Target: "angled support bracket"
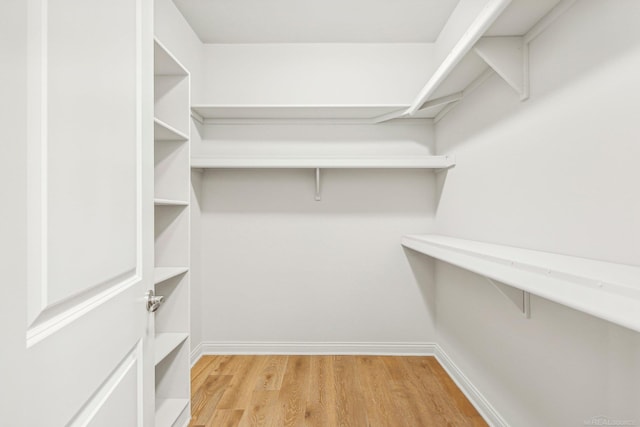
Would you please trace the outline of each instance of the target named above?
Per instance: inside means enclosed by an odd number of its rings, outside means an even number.
[[[320,168],[316,168],[315,171],[315,182],[316,186],[315,191],[315,201],[321,201],[321,189],[320,172]]]
[[[530,300],[530,293],[507,285],[489,278],[485,277],[498,291],[516,305],[516,306],[525,318],[529,319],[531,317]]]
[[[484,37],[479,40],[474,47],[475,53],[482,59],[508,84],[520,95],[521,102],[529,98],[529,43],[521,36],[499,36],[497,37]]]
[[[422,110],[434,107],[445,105],[459,101],[463,98],[463,92],[458,92],[450,95],[445,96],[425,102],[418,110],[418,112]]]

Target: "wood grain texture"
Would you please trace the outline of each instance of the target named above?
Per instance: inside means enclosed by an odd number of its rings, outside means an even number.
[[[483,419],[433,357],[349,356],[228,356],[203,356],[192,369],[192,414],[191,427],[251,427],[255,426],[276,427],[331,427],[338,426],[363,427],[488,426]]]
[[[307,397],[305,413],[305,426],[337,426],[336,400],[335,377],[332,356],[317,356],[311,358],[309,389]]]

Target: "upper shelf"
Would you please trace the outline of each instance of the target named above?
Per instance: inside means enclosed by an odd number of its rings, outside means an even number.
[[[455,166],[455,158],[451,156],[415,156],[411,157],[365,158],[341,158],[337,157],[295,158],[225,158],[217,157],[205,158],[191,157],[191,168],[323,168],[368,168],[372,169],[381,168],[431,169],[447,169]]]
[[[558,0],[550,2],[515,2],[511,0],[487,0],[485,5],[477,10],[473,16],[459,13],[458,20],[450,26],[451,30],[444,39],[442,51],[447,53],[439,60],[425,84],[410,103],[390,105],[197,105],[192,107],[192,116],[203,124],[231,124],[248,123],[263,124],[291,121],[306,123],[375,124],[397,119],[431,118],[437,122],[469,94],[495,73],[499,76],[517,92],[523,101],[529,96],[528,65],[528,55],[529,43],[549,26],[559,16],[573,4],[576,0]],[[511,21],[507,27],[500,24],[502,15],[507,10],[511,11],[505,15],[524,17],[515,24]]]
[[[333,121],[353,121],[365,123],[375,123],[376,117],[399,113],[407,109],[410,105],[196,105],[191,108],[193,117],[204,123],[213,123],[259,121],[290,120]],[[413,118],[425,118],[422,114],[418,113]]]
[[[504,246],[435,235],[409,235],[403,237],[401,245],[497,281],[636,331],[640,330],[640,267]]]

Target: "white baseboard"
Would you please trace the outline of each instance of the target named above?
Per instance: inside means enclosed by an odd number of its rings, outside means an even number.
[[[401,356],[435,356],[448,374],[491,427],[510,427],[498,412],[457,366],[439,345],[435,343],[382,343],[314,342],[310,343],[288,342],[202,342],[195,347],[191,354],[192,367],[203,355],[220,355],[227,354],[250,355],[270,355],[274,354],[297,355],[378,355]]]
[[[204,342],[199,345],[200,355],[217,354],[261,354],[268,355],[275,354],[298,355],[416,355],[434,355],[436,347],[434,343],[389,343],[367,342],[251,342]],[[195,354],[192,351],[192,362]]]
[[[499,413],[465,375],[439,345],[436,344],[435,357],[448,374],[489,425],[493,427],[509,427],[509,425]]]

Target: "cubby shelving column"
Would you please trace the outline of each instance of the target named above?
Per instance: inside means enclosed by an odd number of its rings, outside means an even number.
[[[154,282],[156,295],[164,295],[164,302],[155,313],[155,347],[156,427],[185,426],[190,417],[189,302],[189,245],[190,149],[189,145],[190,89],[189,73],[159,41],[155,39],[154,48],[154,186],[155,273]]]

